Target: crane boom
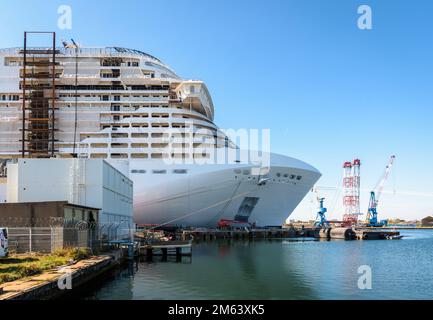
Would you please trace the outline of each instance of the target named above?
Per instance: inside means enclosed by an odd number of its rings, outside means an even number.
[[[376,198],[376,207],[377,205],[377,204],[383,191],[384,186],[388,178],[395,160],[395,155],[392,155],[386,167],[381,179],[379,181],[374,190],[375,190]]]

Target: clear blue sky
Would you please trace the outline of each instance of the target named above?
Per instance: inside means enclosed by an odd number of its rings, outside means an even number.
[[[398,195],[384,195],[380,210],[384,217],[419,218],[433,213],[433,32],[433,1],[385,0],[309,0],[225,1],[221,0],[147,1],[31,1],[3,1],[0,13],[0,47],[21,46],[23,30],[56,30],[61,38],[73,38],[86,46],[105,46],[116,45],[142,50],[162,59],[184,77],[202,79],[207,83],[216,107],[216,123],[223,128],[270,128],[273,151],[296,157],[315,165],[323,174],[320,185],[329,186],[340,185],[342,162],[358,156],[362,161],[362,207],[366,209],[369,189],[374,186],[391,154],[396,154],[395,184]],[[57,10],[60,4],[72,5],[73,29],[66,32],[57,28]],[[357,7],[363,4],[371,5],[373,15],[373,30],[357,29]],[[306,198],[294,214],[294,218],[312,218],[310,198]],[[341,217],[340,198],[331,217]],[[335,192],[324,192],[331,208]],[[391,191],[394,185],[392,176],[386,188]]]

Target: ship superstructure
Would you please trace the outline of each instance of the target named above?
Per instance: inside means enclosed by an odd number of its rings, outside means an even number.
[[[257,165],[236,160],[224,163],[197,163],[201,160],[212,159],[215,155],[207,150],[236,150],[236,146],[214,123],[214,104],[204,81],[182,79],[172,69],[157,58],[141,51],[117,47],[95,48],[26,48],[26,64],[22,48],[0,49],[0,157],[6,159],[29,156],[38,157],[68,157],[103,158],[127,173],[134,180],[134,210],[137,223],[197,225],[216,225],[219,219],[234,219],[255,222],[262,225],[282,224],[320,176],[318,171],[304,162],[280,155],[270,154],[266,172],[254,170]],[[167,159],[179,160],[170,163]]]

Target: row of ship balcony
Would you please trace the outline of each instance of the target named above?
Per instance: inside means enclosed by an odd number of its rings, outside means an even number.
[[[199,130],[195,129],[190,132],[179,132],[175,130],[169,130],[161,132],[162,131],[155,128],[149,129],[145,132],[141,131],[131,132],[118,132],[118,130],[111,132],[104,132],[104,129],[100,132],[83,132],[79,135],[81,139],[92,139],[88,141],[100,141],[100,139],[105,139],[108,141],[123,143],[127,143],[131,141],[144,141],[142,140],[159,141],[162,139],[167,142],[191,141],[200,142],[208,140],[225,140],[226,138],[223,132],[214,130],[204,129]]]
[[[161,97],[123,97],[119,99],[110,98],[106,99],[99,97],[77,97],[78,103],[87,103],[91,102],[96,103],[106,103],[104,104],[111,103],[113,104],[132,103],[159,102],[167,103],[169,100],[168,96]],[[60,97],[58,100],[59,103],[75,103],[75,97]],[[160,92],[155,92],[156,95]]]
[[[90,158],[98,157],[109,158],[122,158],[129,159],[127,158],[157,159],[180,158],[210,158],[211,154],[209,153],[202,153],[198,149],[197,152],[192,152],[181,150],[175,152],[171,150],[168,153],[167,150],[160,151],[146,152],[131,152],[131,150],[101,150],[84,147],[80,146],[77,150],[80,155],[90,156]],[[72,152],[72,148],[62,148],[60,152],[70,153]]]
[[[74,81],[77,77],[81,83],[85,79],[105,81],[117,81],[126,80],[130,81],[133,80],[137,80],[134,82],[140,82],[141,80],[156,79],[151,75],[135,74],[118,75],[108,74],[103,73],[101,74],[67,74],[63,74],[60,72],[56,72],[55,77],[57,79],[69,80],[67,79]],[[25,79],[35,81],[37,80],[41,81],[46,80],[54,78],[53,77],[51,72],[34,72],[30,73],[26,73]],[[19,78],[24,78],[23,72],[21,73]],[[155,80],[159,81],[159,79]]]
[[[95,152],[89,151],[82,149],[78,150],[79,157],[90,158],[100,158],[123,159],[170,159],[168,158],[177,159],[188,159],[192,158],[197,159],[210,159],[211,155],[209,154],[205,154],[195,153],[191,156],[186,153],[175,153],[171,154],[163,153],[153,153],[149,154],[145,153],[133,153],[121,152],[115,153]],[[68,153],[72,153],[72,149],[66,149],[62,152]],[[166,170],[161,170],[163,171],[159,173],[166,173]]]
[[[151,89],[153,88],[137,90],[127,89],[126,89],[122,88],[112,88],[105,90],[96,88],[92,90],[82,90],[78,89],[76,94],[83,94],[85,95],[90,93],[94,94],[95,93],[102,94],[106,93],[107,94],[112,94],[114,90],[116,94],[150,94],[155,93],[160,94],[164,93],[168,94],[169,93],[169,89]],[[75,90],[73,86],[72,85],[70,90],[64,89],[57,89],[56,91],[60,93],[67,94],[71,94],[72,90],[75,94]]]
[[[190,118],[172,117],[171,118],[167,117],[152,117],[154,118],[146,117],[142,117],[138,118],[132,117],[121,119],[111,119],[103,118],[100,120],[101,124],[134,124],[134,123],[146,125],[146,123],[149,127],[154,125],[170,127],[184,125],[191,125],[195,126],[200,125],[207,126],[213,129],[218,129],[212,122],[204,120]]]
[[[194,143],[193,146],[187,144],[181,143],[150,143],[152,144],[144,143],[128,143],[123,144],[119,143],[118,145],[112,143],[109,148],[106,143],[91,143],[81,142],[79,146],[94,149],[98,149],[98,152],[105,152],[109,153],[114,151],[115,152],[161,152],[166,151],[181,152],[191,150],[206,149],[221,148],[225,146],[225,144],[219,143],[214,144],[208,143]]]
[[[185,109],[181,109],[165,106],[157,106],[151,107],[151,111],[145,106],[139,107],[137,110],[136,107],[121,107],[119,109],[107,106],[103,107],[92,107],[80,108],[80,113],[85,114],[101,114],[101,119],[105,122],[112,122],[118,124],[123,123],[127,125],[131,122],[140,123],[143,118],[147,123],[147,119],[151,118],[158,119],[172,119],[171,121],[189,121],[193,122],[196,120],[201,120],[207,123],[213,123],[206,116],[193,110]],[[61,112],[62,114],[62,120],[73,120],[72,115],[71,114],[75,113],[75,108],[63,108]]]
[[[194,130],[191,132],[178,132],[174,130],[168,130],[167,132],[163,132],[154,128],[152,129],[147,129],[146,132],[139,131],[133,132],[106,132],[102,131],[97,133],[93,132],[82,132],[80,135],[80,140],[86,139],[90,142],[99,142],[102,140],[100,139],[118,143],[141,142],[149,140],[150,142],[163,140],[178,143],[191,141],[199,143],[205,141],[211,140],[225,141],[226,137],[221,131],[205,130]]]
[[[190,144],[196,145],[197,144],[215,144],[224,145],[226,141],[223,137],[218,138],[208,137],[204,138],[202,137],[182,138],[178,137],[168,138],[154,138],[156,137],[148,138],[110,138],[112,139],[91,137],[89,138],[83,138],[80,140],[85,140],[86,143],[102,145],[108,146],[108,144],[113,144],[117,145],[119,144],[124,145],[133,144],[139,144],[146,148],[149,143],[152,147],[156,147],[161,144],[165,146],[169,144],[177,145],[181,144],[187,146]]]
[[[72,79],[79,78],[80,80],[85,79],[99,79],[102,81],[118,81],[121,79],[128,79],[126,80],[135,79],[140,80],[145,79],[149,79],[157,81],[163,79],[172,79],[177,80],[179,79],[167,74],[160,74],[161,78],[156,77],[155,71],[147,70],[138,68],[125,70],[121,68],[117,69],[113,69],[109,67],[93,67],[92,70],[82,70],[76,73],[74,69],[56,65],[54,69],[48,64],[45,66],[30,66],[26,69],[25,77],[28,79],[41,79],[52,78],[54,73],[55,78]],[[19,72],[20,79],[24,77],[24,69],[22,67]]]

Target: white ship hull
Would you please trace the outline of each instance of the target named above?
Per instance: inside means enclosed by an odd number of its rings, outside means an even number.
[[[146,170],[145,174],[136,173],[129,176],[134,182],[134,223],[141,224],[199,226],[216,226],[220,219],[240,220],[244,218],[249,222],[259,226],[282,225],[319,178],[320,174],[316,169],[298,160],[283,156],[272,154],[271,158],[270,175],[264,183],[258,184],[258,176],[243,173],[252,166],[244,165],[165,165],[158,161],[144,160],[131,161],[129,164],[131,171]],[[171,173],[178,168],[186,169],[188,173],[183,175],[178,175]],[[167,174],[155,175],[148,172],[156,169],[161,170],[166,170]],[[290,179],[290,175],[302,176],[302,180]],[[242,174],[234,172],[242,168]]]

